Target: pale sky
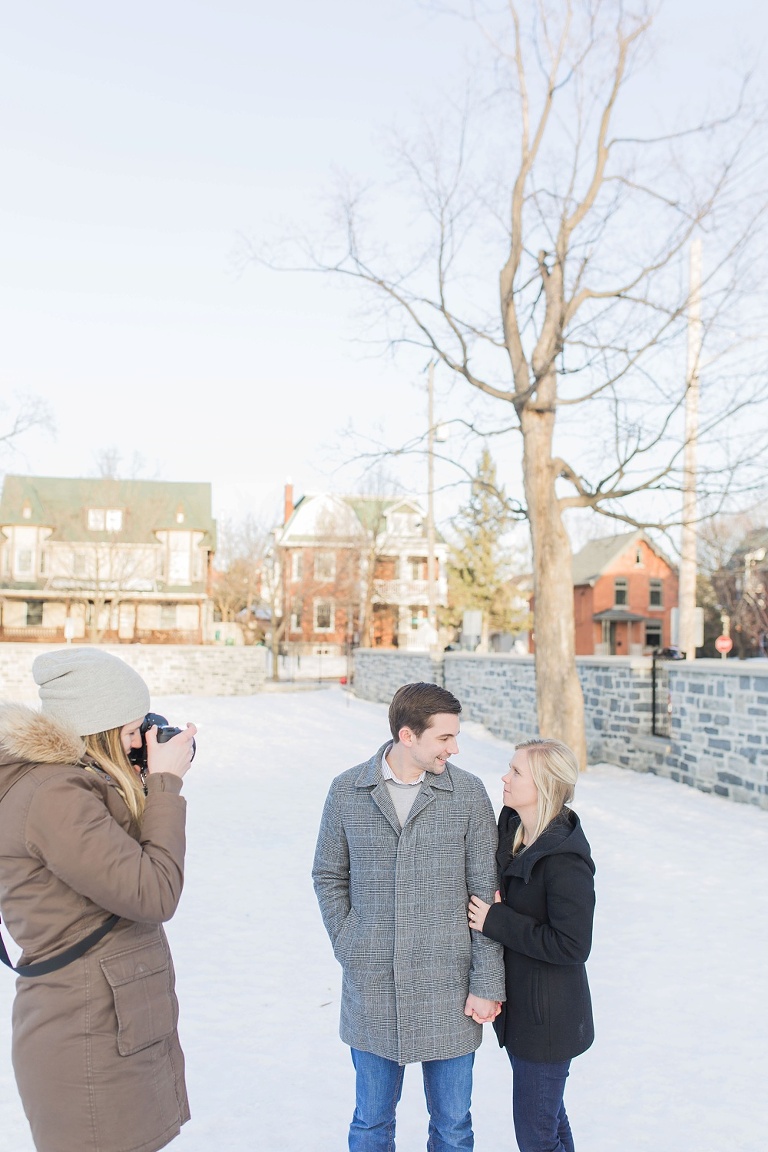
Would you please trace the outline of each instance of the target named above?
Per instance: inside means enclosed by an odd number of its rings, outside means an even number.
[[[292,228],[312,234],[339,171],[379,184],[391,178],[384,140],[391,126],[407,130],[438,98],[463,83],[468,26],[435,15],[414,0],[267,3],[261,0],[136,0],[127,6],[93,0],[4,3],[0,29],[0,89],[2,93],[0,215],[0,396],[12,411],[15,395],[34,393],[48,400],[57,424],[55,437],[34,434],[0,464],[7,471],[73,476],[94,473],[97,452],[116,445],[128,465],[135,452],[145,458],[144,476],[213,482],[215,515],[278,509],[286,477],[301,491],[355,486],[355,471],[332,471],[350,450],[339,434],[350,423],[363,435],[382,427],[393,445],[426,427],[424,380],[411,364],[369,357],[354,340],[361,333],[355,295],[324,279],[238,266],[242,235],[266,243]],[[768,17],[760,0],[667,0],[657,23],[658,48],[641,97],[660,108],[710,95],[720,65],[764,60]],[[469,400],[438,382],[438,416]],[[418,490],[424,465],[402,464],[400,478]],[[510,460],[501,472],[514,489],[517,476]]]

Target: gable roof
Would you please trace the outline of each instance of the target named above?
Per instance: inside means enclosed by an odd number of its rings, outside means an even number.
[[[385,497],[369,495],[349,495],[325,493],[305,493],[296,502],[289,520],[277,533],[284,545],[316,544],[321,540],[344,542],[352,542],[361,538],[361,529],[366,533],[383,533],[385,521],[391,513],[401,509],[424,517],[424,511],[416,499],[405,496]],[[342,507],[352,511],[354,518],[350,521],[341,511]],[[434,536],[437,543],[445,543],[442,535],[437,528]],[[310,505],[315,505],[310,516]]]
[[[630,532],[599,538],[589,542],[572,558],[572,574],[574,586],[592,584],[604,573],[607,568],[635,543],[643,542],[672,568],[675,566],[642,530],[635,530]]]
[[[765,560],[765,555],[768,551],[768,526],[754,528],[748,532],[730,557],[725,567],[730,569],[743,567],[748,556],[760,563]],[[763,556],[758,556],[762,550]]]
[[[0,502],[0,526],[39,526],[54,529],[50,539],[64,541],[118,541],[128,543],[157,543],[155,532],[165,530],[203,531],[204,541],[210,548],[215,548],[216,528],[211,509],[211,484],[206,482],[185,482],[88,478],[68,478],[7,475],[4,480]],[[87,514],[89,508],[120,509],[124,514],[121,532],[94,531],[87,528]],[[176,521],[179,511],[184,513],[183,526]],[[24,515],[25,505],[29,515]]]

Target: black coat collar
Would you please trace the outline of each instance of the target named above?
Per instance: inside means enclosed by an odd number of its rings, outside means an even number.
[[[497,859],[502,875],[506,877],[521,877],[525,883],[529,882],[532,870],[538,861],[547,856],[562,853],[577,854],[587,860],[594,871],[589,845],[583,832],[578,816],[570,809],[566,808],[550,824],[531,846],[514,857],[510,855],[513,839],[520,822],[517,812],[510,808],[504,807],[499,820],[499,847]]]

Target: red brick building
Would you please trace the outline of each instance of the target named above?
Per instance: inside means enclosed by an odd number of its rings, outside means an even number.
[[[299,653],[342,653],[351,645],[415,648],[429,647],[428,612],[427,530],[424,512],[412,498],[386,498],[329,494],[306,494],[294,503],[292,486],[286,485],[284,523],[275,533],[275,547],[279,559],[281,594],[279,607],[286,621],[283,644],[287,650]],[[435,546],[435,591],[437,605],[445,605],[447,597],[446,562],[447,546],[438,533]]]
[[[591,541],[573,557],[575,637],[577,655],[648,655],[654,648],[670,646],[671,641],[671,609],[678,606],[678,574],[674,566],[644,532],[638,530]]]

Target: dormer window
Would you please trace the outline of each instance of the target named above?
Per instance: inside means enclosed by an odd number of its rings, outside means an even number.
[[[27,520],[31,518],[32,512],[31,504],[29,500],[25,500],[22,509],[22,517]]]
[[[185,518],[185,514],[182,506],[180,504],[177,509],[175,518],[178,525],[184,523]]]
[[[87,515],[88,530],[93,531],[99,531],[118,532],[122,529],[123,521],[123,511],[118,509],[89,508]]]
[[[416,535],[414,528],[416,517],[406,512],[398,512],[392,514],[390,520],[393,534],[401,536]]]

